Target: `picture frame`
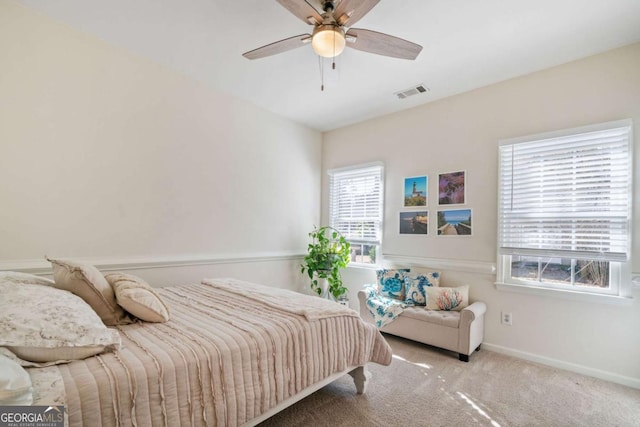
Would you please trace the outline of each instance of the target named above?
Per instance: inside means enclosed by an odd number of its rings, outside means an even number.
[[[398,216],[399,220],[399,235],[428,235],[429,224],[428,217],[428,211],[401,211]]]
[[[472,209],[467,208],[465,209],[439,210],[437,212],[437,236],[472,236],[473,225],[472,220]]]
[[[426,175],[404,178],[404,201],[403,205],[405,208],[412,207],[423,207],[427,206],[428,194],[428,176]]]
[[[438,176],[438,205],[462,205],[466,204],[466,171],[455,171],[457,172],[440,173]]]

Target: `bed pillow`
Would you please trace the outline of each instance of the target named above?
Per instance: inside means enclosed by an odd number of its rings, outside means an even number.
[[[169,320],[169,309],[158,294],[153,290],[151,286],[142,279],[136,276],[124,273],[116,272],[105,274],[105,278],[113,288],[116,296],[117,303],[128,312],[138,318],[144,321],[161,323]]]
[[[117,330],[107,328],[95,312],[85,301],[69,292],[52,287],[28,284],[19,284],[0,281],[0,346],[5,346],[19,358],[34,362],[49,362],[82,359],[120,346],[120,337]]]
[[[111,326],[121,324],[131,323],[132,321],[122,308],[117,303],[116,298],[113,290],[100,271],[92,265],[84,263],[65,260],[59,260],[46,258],[52,263],[54,272],[55,287],[61,289],[69,291],[85,300],[95,311],[102,320],[105,325]]]
[[[426,308],[433,310],[459,311],[468,306],[469,304],[469,285],[462,286],[453,288],[449,287],[425,287],[427,301]]]
[[[377,275],[378,292],[380,295],[403,301],[405,297],[405,292],[403,274],[409,272],[411,269],[381,269],[376,271]]]
[[[33,390],[30,376],[18,363],[0,354],[0,405],[31,405],[33,402]]]
[[[405,303],[408,305],[426,305],[426,295],[425,287],[438,287],[439,283],[440,273],[436,271],[425,271],[418,273],[404,273],[403,277],[405,289]]]
[[[55,286],[55,282],[53,280],[43,277],[27,273],[18,272],[10,271],[0,271],[0,281],[7,281],[15,283],[20,283],[35,284],[49,286]]]

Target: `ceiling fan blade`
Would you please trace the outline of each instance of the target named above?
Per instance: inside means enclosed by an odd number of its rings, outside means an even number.
[[[341,25],[350,26],[354,24],[368,13],[372,8],[378,4],[379,0],[341,0],[338,4],[334,12],[334,17],[340,26]]]
[[[355,38],[355,41],[346,43],[348,47],[359,50],[380,55],[404,59],[415,60],[422,49],[422,46],[397,37],[386,34],[364,29],[356,29],[352,28],[346,33],[348,42],[350,38]]]
[[[309,3],[305,0],[277,0],[278,4],[279,3],[293,14],[302,20],[306,23],[312,25],[314,21],[319,24],[323,21],[322,17],[314,7]],[[311,20],[308,18],[312,18]]]
[[[304,34],[277,41],[242,54],[245,58],[253,60],[277,54],[300,47],[308,43],[311,39],[311,34]]]

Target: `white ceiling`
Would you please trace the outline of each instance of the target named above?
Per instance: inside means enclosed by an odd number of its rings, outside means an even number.
[[[640,40],[640,0],[383,0],[354,26],[394,35],[422,45],[424,49],[415,61],[390,58],[348,49],[337,60],[338,73],[325,70],[325,91],[321,93],[319,61],[309,45],[279,55],[251,61],[241,57],[242,53],[272,42],[310,31],[310,27],[290,13],[274,0],[55,0],[17,0],[22,4],[108,42],[153,60],[222,91],[250,101],[257,105],[315,129],[324,131],[407,108],[632,43]],[[430,92],[401,100],[392,94],[420,83],[430,88]]]

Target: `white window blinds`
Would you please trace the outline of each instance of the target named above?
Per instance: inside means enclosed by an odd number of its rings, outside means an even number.
[[[381,238],[381,228],[383,216],[383,165],[377,165],[329,171],[330,185],[329,203],[330,225],[339,231],[352,243],[361,243],[380,244]]]
[[[550,256],[617,261],[626,261],[629,256],[630,241],[631,181],[631,121],[620,121],[598,126],[582,132],[545,139],[505,142],[499,148],[499,254]]]

